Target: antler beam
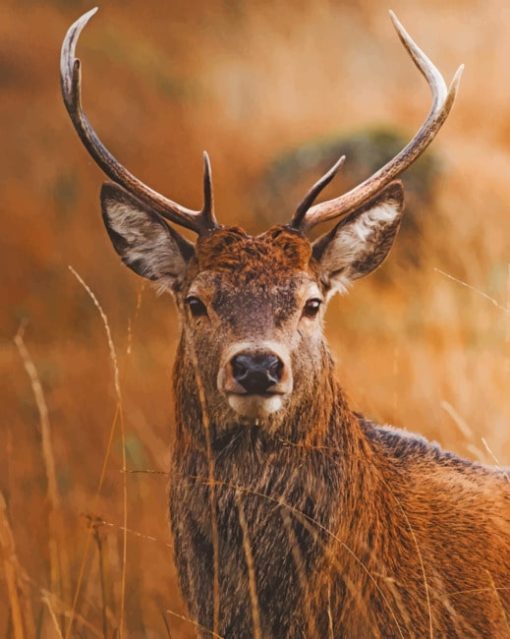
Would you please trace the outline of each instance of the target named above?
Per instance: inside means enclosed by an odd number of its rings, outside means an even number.
[[[210,159],[204,151],[204,178],[203,182],[204,200],[203,208],[198,211],[189,209],[167,198],[149,187],[133,175],[121,164],[116,159],[103,144],[92,127],[82,108],[81,95],[81,70],[80,60],[75,57],[76,46],[81,32],[93,15],[98,11],[96,7],[83,15],[69,28],[62,45],[60,66],[62,92],[65,105],[75,128],[85,147],[99,166],[111,179],[150,206],[159,214],[169,220],[202,235],[209,233],[218,227],[214,214]]]
[[[425,150],[435,137],[448,116],[452,107],[458,88],[463,68],[463,64],[458,68],[448,89],[442,75],[426,55],[416,44],[404,28],[394,13],[390,10],[390,16],[401,41],[419,70],[426,79],[432,94],[432,106],[426,119],[411,141],[390,161],[362,183],[339,197],[311,206],[314,200],[309,197],[313,192],[316,197],[321,189],[328,183],[339,168],[338,163],[313,187],[299,206],[290,223],[293,228],[307,230],[321,223],[350,213],[373,197],[411,165]]]

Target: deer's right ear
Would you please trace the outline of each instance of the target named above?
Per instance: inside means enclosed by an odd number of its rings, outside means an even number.
[[[103,218],[108,234],[116,251],[126,265],[139,275],[156,282],[171,291],[177,290],[182,281],[189,261],[194,254],[194,247],[161,219],[161,217],[117,184],[105,183],[101,190],[101,202]]]
[[[313,246],[313,254],[319,265],[322,279],[326,282],[331,292],[345,292],[353,281],[370,273],[380,266],[390,251],[399,228],[404,205],[403,188],[401,182],[395,181],[386,186],[377,196],[346,217],[335,227],[316,241]]]

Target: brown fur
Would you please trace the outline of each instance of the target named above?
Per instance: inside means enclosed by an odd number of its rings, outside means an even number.
[[[264,427],[233,425],[224,433],[226,415],[210,411],[218,509],[220,544],[220,635],[227,637],[254,637],[246,561],[242,547],[236,494],[242,495],[254,557],[263,637],[510,637],[510,493],[508,480],[502,472],[460,459],[419,438],[390,428],[377,426],[352,413],[334,377],[333,364],[324,344],[319,365],[297,388],[285,415],[271,418]],[[203,421],[193,365],[184,338],[177,356],[174,375],[178,428],[174,451],[171,516],[183,589],[192,614],[203,625],[212,629],[212,565],[207,456],[200,431],[188,436]],[[304,267],[305,241],[285,231],[252,238],[225,231],[199,245],[198,264],[224,272],[219,291],[231,276],[245,287],[253,279],[251,294],[288,277],[289,271]],[[200,360],[200,372],[207,388],[208,366]],[[308,272],[316,272],[317,265],[308,263]],[[284,255],[291,246],[289,261]]]
[[[282,275],[298,270],[306,271],[310,267],[311,249],[309,241],[299,232],[280,226],[275,226],[258,237],[251,237],[239,228],[224,228],[200,239],[197,243],[197,261],[199,270],[232,271],[244,278],[250,278],[250,274],[256,274],[258,278],[272,278],[275,271]]]
[[[236,228],[222,228],[199,239],[195,247],[181,242],[174,232],[166,233],[158,220],[118,187],[109,187],[103,194],[103,214],[114,246],[128,266],[147,277],[161,272],[158,282],[172,289],[184,321],[174,369],[176,426],[171,468],[170,513],[178,572],[191,617],[204,629],[203,637],[285,639],[395,637],[510,637],[510,484],[505,472],[458,458],[417,436],[373,423],[352,412],[335,377],[334,365],[322,332],[322,311],[313,319],[306,316],[303,309],[309,297],[324,299],[378,266],[387,255],[398,228],[402,206],[402,189],[395,185],[313,244],[297,231],[278,226],[255,238]],[[229,353],[247,342],[288,354],[285,366],[292,374],[292,390],[285,395],[280,409],[258,417],[240,416],[219,386],[219,370],[230,371]],[[186,300],[190,295],[201,300],[207,312],[194,317]]]

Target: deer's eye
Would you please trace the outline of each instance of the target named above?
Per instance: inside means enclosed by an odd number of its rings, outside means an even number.
[[[188,306],[193,317],[207,316],[207,311],[206,307],[202,301],[198,297],[194,296],[188,296],[185,301]]]
[[[318,298],[310,298],[306,303],[303,310],[303,316],[306,317],[311,318],[315,317],[318,313],[321,305],[322,304],[322,300]]]

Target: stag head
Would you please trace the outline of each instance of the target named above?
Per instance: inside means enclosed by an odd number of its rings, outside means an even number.
[[[413,41],[394,15],[390,15],[401,41],[430,86],[433,104],[425,121],[407,146],[381,169],[343,196],[317,204],[313,203],[323,188],[331,181],[345,159],[341,158],[310,190],[287,225],[275,226],[254,238],[240,228],[219,226],[214,214],[209,157],[204,153],[204,206],[195,212],[153,191],[125,169],[102,144],[82,110],[80,92],[80,64],[74,55],[79,34],[96,10],[84,14],[69,30],[62,46],[61,75],[64,101],[73,123],[87,150],[113,182],[104,184],[101,193],[103,219],[114,248],[127,266],[173,295],[182,318],[183,334],[180,350],[182,361],[193,361],[213,421],[226,425],[245,420],[275,425],[288,406],[299,407],[299,402],[323,375],[330,363],[323,335],[322,321],[327,302],[335,292],[345,292],[353,281],[371,273],[384,261],[395,239],[403,211],[403,188],[395,179],[427,148],[450,112],[459,83],[462,66],[457,72],[448,90],[439,71]],[[341,218],[333,229],[313,242],[307,237],[308,230],[321,222]],[[199,237],[193,245],[164,220],[194,230]]]

